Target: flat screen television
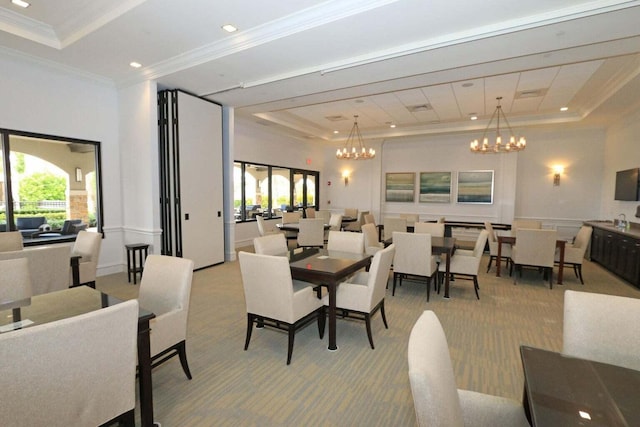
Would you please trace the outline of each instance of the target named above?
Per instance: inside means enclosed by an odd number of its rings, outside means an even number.
[[[635,168],[616,172],[615,193],[615,200],[626,201],[640,201],[638,192],[639,190],[639,168]]]

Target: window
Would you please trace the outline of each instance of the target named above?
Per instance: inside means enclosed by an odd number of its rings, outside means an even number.
[[[86,227],[102,232],[102,215],[100,173],[100,146],[97,142],[0,129],[1,148],[0,155],[0,231],[18,230],[22,232],[25,245],[50,243],[54,241],[73,240],[77,231]]]
[[[252,220],[259,214],[268,217],[279,217],[282,211],[315,207],[319,198],[319,190],[316,185],[319,180],[319,172],[293,169],[282,167],[235,161],[234,166],[234,213],[236,221]]]

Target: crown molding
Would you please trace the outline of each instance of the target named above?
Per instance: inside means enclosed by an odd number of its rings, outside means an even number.
[[[61,49],[61,44],[54,30],[51,26],[24,16],[5,8],[0,8],[0,30],[56,49]]]

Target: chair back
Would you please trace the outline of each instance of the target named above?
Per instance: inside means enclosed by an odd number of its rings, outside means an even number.
[[[364,235],[361,233],[335,231],[331,230],[329,233],[327,248],[330,251],[348,252],[349,253],[360,254],[364,253]]]
[[[395,246],[395,256],[393,262],[394,273],[403,273],[430,277],[433,273],[430,260],[432,255],[431,235],[419,233],[393,232],[393,243]]]
[[[367,214],[365,215],[364,216],[364,224],[371,224],[376,225],[375,218],[373,214]]]
[[[318,219],[322,219],[324,224],[329,224],[330,222],[331,216],[331,212],[327,210],[317,210],[315,213],[315,218]]]
[[[18,251],[23,249],[23,239],[22,234],[18,231],[14,231],[10,232],[0,232],[0,252]]]
[[[343,215],[341,214],[334,214],[332,213],[329,221],[330,229],[334,231],[340,231],[342,227],[342,219]]]
[[[640,371],[640,342],[636,328],[640,323],[640,299],[600,294],[565,290],[564,302],[563,346],[562,353],[568,355],[620,366]]]
[[[386,292],[387,283],[389,278],[389,273],[395,253],[395,246],[392,244],[386,248],[375,253],[374,255],[368,272],[369,276],[367,285],[370,296],[370,303],[369,310],[373,309],[378,303],[384,299]]]
[[[314,219],[316,216],[315,217],[316,212],[315,208],[311,207],[307,207],[309,208],[305,208],[305,214],[306,218]]]
[[[386,240],[392,238],[395,231],[406,232],[407,230],[407,223],[406,219],[402,218],[385,217],[383,220],[384,234],[384,239]]]
[[[408,225],[410,225],[419,222],[419,214],[406,213],[402,213],[398,215],[400,218],[404,218],[406,221]]]
[[[85,283],[95,281],[102,240],[102,234],[100,233],[81,230],[77,235],[72,251],[72,255],[78,255],[82,256],[79,266],[80,279],[80,283]]]
[[[521,228],[516,230],[516,242],[514,247],[512,247],[512,259],[515,264],[519,264],[535,266],[550,267],[554,267],[554,262],[557,234],[556,230],[542,229],[529,229]]]
[[[143,275],[140,284],[138,299],[140,306],[153,312],[157,317],[151,321],[151,357],[181,341],[186,339],[188,314],[189,310],[192,279],[194,264],[192,260],[170,256],[152,254],[146,258]]]
[[[301,217],[301,213],[298,211],[294,211],[296,212],[283,212],[282,215],[282,224],[298,223]]]
[[[522,219],[518,220],[513,220],[511,228],[512,234],[516,232],[516,230],[521,229],[519,228],[536,229],[541,229],[542,227],[542,222],[538,220],[531,220]]]
[[[442,223],[434,223],[416,222],[414,225],[414,233],[424,233],[429,234],[436,237],[444,237],[445,231],[445,225]]]
[[[410,384],[412,393],[418,426],[422,427],[433,426],[463,427],[464,423],[461,406],[450,357],[446,336],[438,319],[433,311],[424,311],[414,325],[410,334],[408,346],[408,364]]]
[[[583,256],[590,241],[593,229],[589,226],[582,226],[579,231],[575,238],[573,245],[574,248],[578,248],[583,249]]]
[[[294,324],[295,318],[293,307],[293,296],[294,292],[289,260],[285,257],[255,254],[242,251],[238,253],[247,312],[273,319],[277,319]]]
[[[478,259],[478,263],[479,262],[484,252],[488,237],[488,231],[486,230],[481,230],[476,241],[473,251],[473,256]]]
[[[260,236],[264,236],[267,234],[266,227],[264,219],[261,215],[256,215],[255,217],[256,219],[258,230]]]
[[[0,274],[0,310],[17,308],[28,303],[33,293],[32,290],[31,277],[29,269],[29,263],[27,258],[17,258],[0,261],[0,270],[3,274]]]
[[[440,217],[439,219],[438,217],[437,223],[441,223],[444,224],[446,220],[446,218],[444,217]]]
[[[361,228],[362,233],[364,238],[364,248],[380,246],[380,242],[378,240],[378,234],[376,226],[370,223],[368,224],[364,224]]]
[[[0,418],[4,426],[95,426],[102,425],[120,415],[133,410],[136,402],[136,367],[138,324],[138,302],[134,299],[116,305],[69,318],[0,334],[0,360],[11,363],[0,363],[0,374],[4,394],[0,408]]]
[[[488,233],[488,241],[491,243],[497,242],[497,237],[495,232],[492,226],[491,222],[487,221],[484,222],[485,228]]]
[[[299,231],[297,237],[297,244],[302,247],[317,246],[321,247],[324,246],[324,221],[321,219],[310,219],[300,219],[299,224]]]
[[[358,209],[354,208],[345,208],[344,212],[344,216],[345,216],[357,219],[358,217]]]
[[[285,236],[281,233],[276,234],[268,235],[255,238],[253,241],[255,253],[267,255],[286,255],[288,251],[288,247],[287,242]]]

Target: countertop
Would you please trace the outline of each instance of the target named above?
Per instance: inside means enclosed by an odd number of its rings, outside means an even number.
[[[614,225],[614,221],[596,220],[585,221],[585,224],[590,226],[599,228],[604,230],[625,236],[634,237],[632,238],[640,239],[640,224],[636,223],[630,223],[632,228],[626,229],[621,229]]]

